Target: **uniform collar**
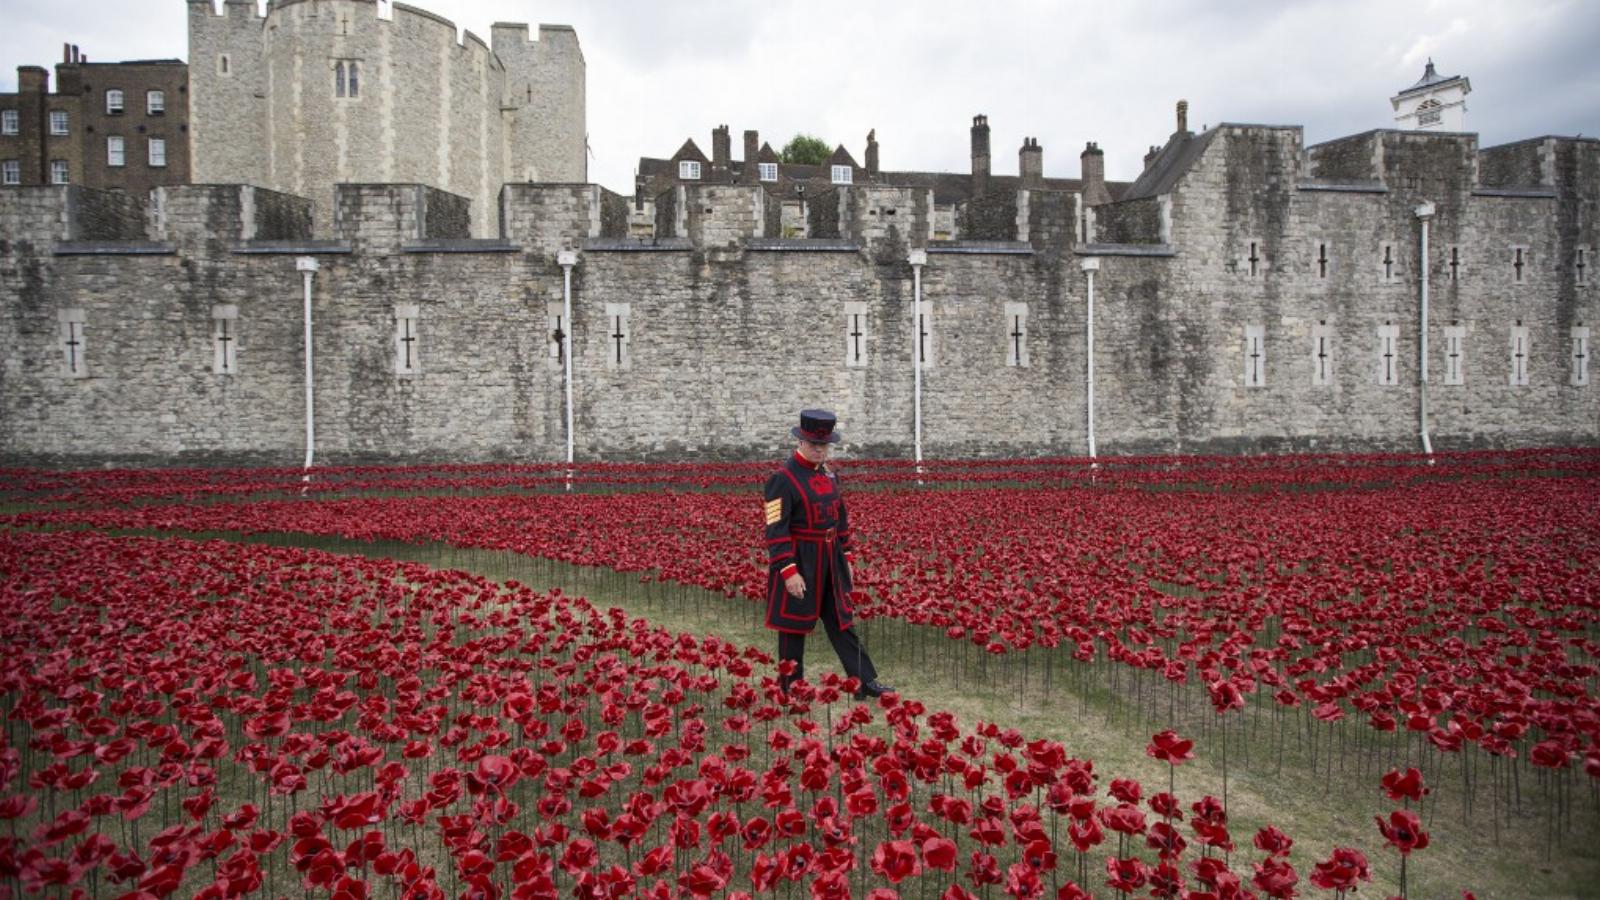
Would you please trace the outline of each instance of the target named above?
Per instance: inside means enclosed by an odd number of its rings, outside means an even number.
[[[793,459],[798,466],[808,470],[815,470],[818,466],[808,460],[797,450],[793,455]]]

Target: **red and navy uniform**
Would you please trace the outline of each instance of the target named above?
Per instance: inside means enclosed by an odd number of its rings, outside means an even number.
[[[766,627],[782,632],[803,635],[812,632],[825,607],[830,607],[840,629],[849,629],[854,616],[850,601],[852,582],[847,554],[852,548],[847,510],[836,474],[823,465],[819,467],[796,453],[767,481],[764,491],[768,568]],[[785,588],[785,580],[797,571],[807,586],[802,597],[791,596]]]

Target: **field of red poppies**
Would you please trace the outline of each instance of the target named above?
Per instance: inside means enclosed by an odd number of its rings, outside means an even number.
[[[775,691],[772,657],[712,625],[675,631],[564,592],[411,563],[243,542],[247,534],[462,547],[608,570],[656,600],[698,590],[748,617],[760,585],[758,466],[525,466],[326,470],[306,484],[298,471],[0,473],[10,514],[0,519],[0,711],[0,895],[528,896],[943,895],[1210,897],[1340,896],[1373,877],[1403,896],[1444,833],[1478,833],[1484,856],[1541,848],[1540,866],[1593,871],[1600,770],[1600,452],[1545,451],[1444,457],[1302,457],[1261,460],[1136,459],[1095,466],[1080,460],[839,464],[860,534],[858,605],[886,656],[1066,717],[1101,712],[1147,764],[1119,772],[1012,723],[1007,702],[968,722],[919,701],[914,679],[900,702],[856,705],[835,675],[787,698]],[[1270,796],[1261,781],[1356,786],[1362,841],[1295,832],[1293,807],[1230,818],[1230,741],[1233,788]],[[1428,872],[1430,896],[1459,896],[1494,873]]]

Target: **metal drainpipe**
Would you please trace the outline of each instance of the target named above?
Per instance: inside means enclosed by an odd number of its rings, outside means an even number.
[[[1091,257],[1082,261],[1081,266],[1087,278],[1086,333],[1086,421],[1088,456],[1093,460],[1096,456],[1095,415],[1094,339],[1095,273],[1100,269],[1100,259]]]
[[[574,450],[573,378],[572,372],[571,333],[573,328],[571,279],[573,267],[577,264],[577,252],[570,250],[561,250],[557,256],[558,264],[562,267],[564,279],[563,293],[564,311],[563,347],[565,400],[566,448],[566,489],[570,492],[572,485]]]
[[[1415,214],[1420,223],[1420,291],[1419,364],[1419,430],[1424,453],[1431,457],[1432,451],[1428,422],[1428,378],[1429,270],[1429,232],[1431,219],[1435,213],[1435,205],[1426,201],[1415,208]]]
[[[914,374],[914,454],[919,483],[923,472],[922,423],[922,388],[921,327],[922,269],[927,261],[927,252],[923,249],[910,250],[908,261],[913,268],[914,284],[912,327],[912,354]]]
[[[314,392],[312,287],[314,274],[318,271],[319,265],[316,259],[310,256],[301,256],[296,259],[296,269],[302,273],[303,287],[304,350],[305,364],[304,388],[305,394],[305,453],[303,482],[309,482],[311,468],[314,460],[315,440]]]

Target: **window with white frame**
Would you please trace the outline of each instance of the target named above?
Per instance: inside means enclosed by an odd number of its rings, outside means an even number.
[[[845,320],[845,358],[846,366],[851,368],[864,367],[868,364],[869,318],[867,304],[862,302],[846,302],[844,306]]]
[[[0,134],[9,135],[17,135],[20,131],[20,118],[19,111],[14,109],[0,110]]]
[[[19,160],[12,159],[0,161],[0,184],[9,185],[21,185],[21,168]]]
[[[360,66],[358,60],[348,59],[335,60],[334,70],[335,92],[335,98],[355,99],[359,97],[360,83]]]
[[[50,165],[51,179],[52,184],[61,185],[69,184],[69,168],[67,160],[52,160]]]
[[[1005,358],[1007,367],[1029,367],[1028,331],[1028,307],[1026,303],[1007,302],[1003,305]]]
[[[1247,388],[1259,388],[1265,386],[1265,358],[1264,325],[1245,325],[1244,330],[1244,383]]]
[[[606,357],[608,369],[622,370],[631,368],[631,350],[632,330],[630,322],[631,312],[631,303],[607,303],[605,307],[606,321]]]
[[[108,89],[105,95],[106,113],[109,115],[121,115],[124,111],[124,92],[119,89]]]
[[[166,141],[162,138],[148,138],[148,159],[150,167],[163,167],[167,166],[166,151]]]
[[[107,165],[111,167],[125,167],[125,139],[120,136],[107,136]]]
[[[840,184],[847,185],[853,183],[853,170],[851,166],[845,165],[835,165],[831,167],[831,179],[833,184]]]
[[[395,375],[412,375],[420,372],[420,343],[419,321],[420,305],[413,303],[403,303],[394,305],[395,329]]]
[[[1312,385],[1317,386],[1326,386],[1333,383],[1334,367],[1334,344],[1332,328],[1323,320],[1311,326],[1311,343]]]
[[[237,325],[238,311],[236,305],[227,304],[213,306],[213,374],[224,375],[234,375],[237,371]]]
[[[1382,386],[1398,386],[1399,380],[1398,326],[1386,324],[1377,327],[1378,343],[1376,363],[1377,383]]]
[[[58,310],[59,342],[63,356],[63,374],[70,378],[87,378],[85,324],[85,313],[80,307]]]
[[[53,136],[64,136],[69,134],[69,113],[64,110],[51,110],[49,114],[49,134]]]
[[[1508,382],[1509,386],[1527,386],[1529,382],[1529,369],[1531,344],[1528,327],[1519,323],[1511,326],[1508,349],[1510,356],[1509,361]]]
[[[1454,325],[1443,326],[1443,356],[1444,374],[1443,383],[1448,386],[1460,386],[1465,384],[1465,346],[1466,326]]]
[[[701,176],[701,167],[699,161],[689,160],[681,160],[679,166],[679,178],[686,180],[699,180]]]
[[[765,182],[774,182],[778,180],[778,164],[764,162],[758,164],[758,168],[759,180]]]
[[[165,98],[164,91],[160,90],[147,90],[146,94],[147,102],[147,114],[153,116],[165,115]]]
[[[1582,387],[1589,385],[1589,361],[1590,329],[1586,326],[1576,326],[1571,328],[1570,333],[1572,347],[1570,381],[1570,385]]]

